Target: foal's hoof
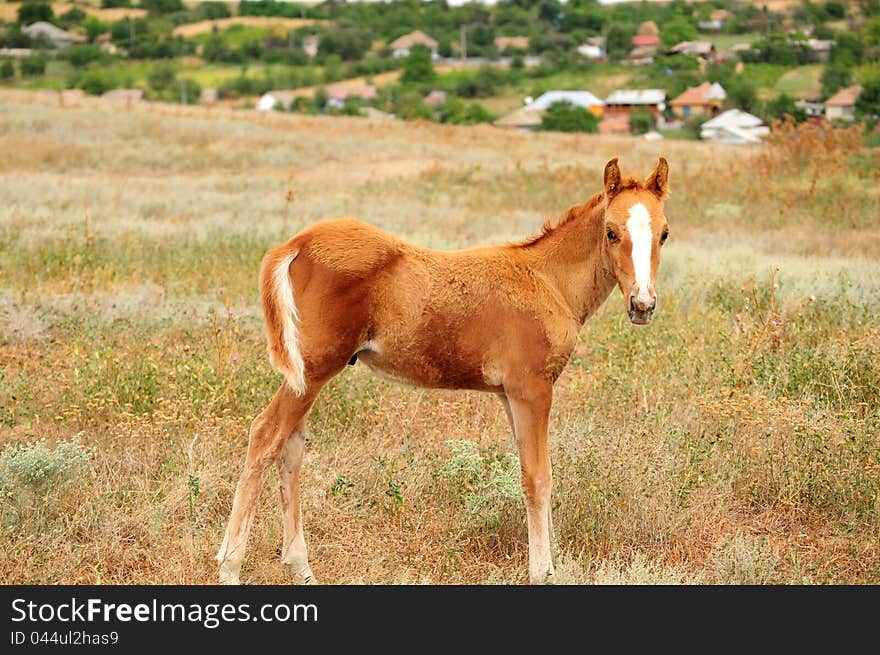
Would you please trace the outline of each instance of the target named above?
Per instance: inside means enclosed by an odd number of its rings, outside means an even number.
[[[306,568],[300,571],[292,571],[295,580],[299,581],[302,585],[315,585],[319,583],[310,568],[306,567]]]
[[[551,571],[545,573],[534,575],[530,575],[530,585],[555,585],[556,581],[555,572],[551,570]]]

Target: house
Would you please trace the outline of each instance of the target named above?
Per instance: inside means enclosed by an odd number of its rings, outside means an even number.
[[[630,129],[629,118],[628,114],[617,114],[619,115],[608,116],[603,119],[598,126],[598,130],[599,134],[608,135],[606,134],[617,135],[630,135]]]
[[[596,37],[588,39],[578,46],[577,53],[583,57],[597,61],[606,61],[604,40],[601,37],[595,38]]]
[[[325,90],[327,97],[327,106],[332,108],[341,109],[344,105],[346,100],[350,98],[358,98],[368,100],[378,98],[378,89],[373,85],[355,81],[345,81],[327,86]]]
[[[548,91],[527,105],[528,109],[545,111],[551,105],[558,102],[568,102],[574,106],[584,108],[588,110],[596,116],[602,116],[603,110],[604,102],[588,91]]]
[[[258,111],[270,111],[274,109],[288,109],[291,105],[296,97],[302,94],[295,91],[276,90],[265,93],[257,102],[255,108]]]
[[[863,89],[858,85],[854,85],[840,90],[825,102],[825,116],[827,120],[832,121],[838,120],[849,121],[855,121],[855,104]]]
[[[637,31],[636,35],[632,37],[632,45],[635,47],[656,47],[660,45],[659,30],[657,26],[653,21],[645,21],[640,26]]]
[[[677,44],[665,52],[668,55],[687,55],[696,56],[702,59],[710,61],[714,59],[716,51],[714,44],[706,41],[685,41]]]
[[[807,117],[807,121],[814,124],[821,124],[825,122],[824,115],[824,103],[818,100],[813,100],[803,99],[795,101],[795,106],[800,109],[803,110]]]
[[[626,61],[634,65],[649,65],[654,62],[658,48],[655,46],[639,46],[631,50]]]
[[[833,42],[832,40],[813,39],[811,38],[806,41],[807,46],[815,53],[818,61],[824,63],[829,61]]]
[[[218,102],[219,96],[218,90],[215,88],[205,88],[201,90],[198,101],[198,104],[203,105],[212,105]]]
[[[726,97],[726,93],[720,84],[706,82],[696,87],[691,87],[669,102],[675,116],[686,118],[701,114],[706,114],[713,116],[718,114],[723,102]]]
[[[626,115],[637,109],[646,109],[657,117],[661,116],[665,108],[666,91],[661,89],[633,90],[617,89],[605,99],[604,114],[609,116]]]
[[[514,36],[506,37],[502,36],[494,38],[494,45],[498,50],[503,51],[508,49],[526,51],[529,47],[529,40],[527,36]]]
[[[388,113],[369,106],[360,108],[360,115],[363,117],[373,121],[385,121],[394,120],[394,116]]]
[[[432,59],[438,58],[438,42],[420,30],[417,30],[408,34],[402,36],[392,42],[389,46],[392,50],[393,57],[405,57],[409,56],[411,48],[417,45],[422,45],[428,48],[431,52]]]
[[[431,90],[423,99],[423,103],[431,107],[437,107],[445,104],[448,98],[446,92],[441,90]]]
[[[113,89],[103,93],[100,97],[104,100],[129,106],[143,100],[144,92],[142,89]]]
[[[764,137],[768,135],[771,130],[758,117],[738,109],[731,109],[702,124],[700,138],[718,143],[739,145],[748,144],[757,144],[762,143]]]
[[[94,40],[95,44],[99,45],[101,51],[107,54],[113,55],[117,54],[118,50],[116,46],[112,41],[112,37],[110,32],[106,32],[97,36]]]
[[[57,48],[65,48],[73,44],[82,43],[86,42],[86,38],[82,36],[70,33],[50,23],[43,21],[37,21],[21,29],[21,32],[26,34],[33,39],[37,39],[42,36]]]
[[[503,117],[495,121],[494,126],[503,127],[516,128],[526,130],[531,130],[537,127],[541,124],[544,112],[543,110],[531,109],[527,106],[518,109]]]
[[[721,9],[714,11],[710,14],[709,20],[699,22],[698,25],[699,29],[703,31],[720,31],[724,29],[724,25],[727,20],[733,16],[729,11]]]
[[[302,48],[306,55],[311,59],[313,59],[317,56],[320,39],[318,35],[313,34],[303,37],[302,44]]]
[[[496,121],[495,125],[501,127],[511,127],[530,130],[541,124],[545,111],[553,104],[559,102],[568,102],[575,106],[586,109],[597,116],[602,116],[603,102],[589,91],[548,91],[533,101]]]

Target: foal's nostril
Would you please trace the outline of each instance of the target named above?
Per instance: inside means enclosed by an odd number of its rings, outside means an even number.
[[[656,296],[645,299],[635,295],[631,295],[629,298],[629,304],[630,310],[636,310],[642,312],[652,312],[656,305]]]

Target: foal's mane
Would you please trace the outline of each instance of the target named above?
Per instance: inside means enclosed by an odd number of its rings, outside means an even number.
[[[562,227],[577,220],[591,218],[604,203],[604,192],[600,191],[583,203],[571,207],[563,213],[554,225],[549,218],[543,223],[541,232],[513,244],[518,247],[527,247],[538,243]],[[628,190],[646,190],[644,182],[635,176],[628,176],[619,182],[617,192]]]

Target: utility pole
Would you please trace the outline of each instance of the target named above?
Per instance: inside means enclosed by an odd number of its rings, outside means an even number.
[[[467,30],[467,25],[460,25],[460,54],[462,62],[466,61],[467,55],[466,49],[467,45],[467,38],[466,34]]]

